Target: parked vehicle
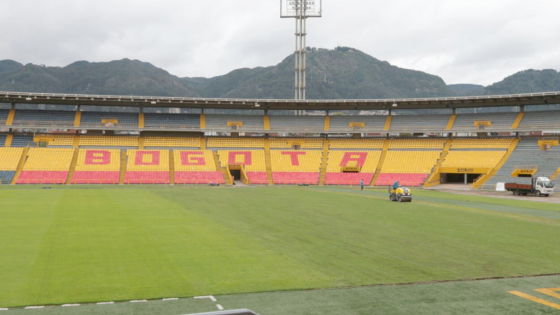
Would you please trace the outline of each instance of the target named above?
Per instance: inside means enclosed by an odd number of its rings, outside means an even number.
[[[552,182],[546,177],[539,177],[535,178],[532,178],[531,184],[506,183],[504,188],[508,191],[512,191],[514,195],[526,195],[533,194],[539,197],[543,196],[547,197],[553,194],[554,190],[554,186]]]

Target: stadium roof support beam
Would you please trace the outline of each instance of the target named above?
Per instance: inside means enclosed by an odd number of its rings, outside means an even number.
[[[0,92],[0,103],[19,104],[78,105],[140,107],[150,107],[161,108],[172,107],[176,108],[219,109],[244,109],[248,110],[259,109],[262,104],[267,104],[268,110],[389,110],[395,102],[399,109],[426,109],[519,106],[543,105],[552,104],[560,104],[560,92],[554,92],[508,95],[460,97],[432,98],[398,99],[344,100],[309,100],[255,99],[232,99],[138,96],[89,95],[81,94],[63,94],[16,92]]]

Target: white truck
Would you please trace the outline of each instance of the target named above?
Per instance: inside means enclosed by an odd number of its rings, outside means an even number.
[[[524,195],[533,194],[539,197],[542,196],[548,197],[554,193],[554,186],[552,182],[546,177],[538,177],[536,178],[532,178],[531,184],[506,183],[504,188],[508,191],[512,191],[514,195]]]

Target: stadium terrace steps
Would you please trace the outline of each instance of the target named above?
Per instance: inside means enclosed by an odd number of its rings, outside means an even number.
[[[515,139],[512,143],[505,155],[503,157],[497,165],[490,171],[486,174],[481,177],[473,183],[473,188],[477,189],[481,187],[491,178],[497,173],[506,162],[514,151],[517,146],[518,142],[519,144],[519,139]]]
[[[7,185],[11,184],[14,176],[15,176],[16,172],[14,171],[1,171],[0,169],[0,185]]]
[[[17,181],[23,170],[23,168],[27,159],[27,155],[29,150],[30,149],[26,147],[21,149],[24,151],[22,151],[20,159],[17,165],[16,172],[13,177],[11,185],[16,185]]]
[[[264,143],[265,143],[265,156],[266,170],[268,182],[268,185],[274,185],[274,183],[272,175],[271,156],[270,151],[270,140],[267,138]]]
[[[432,170],[431,174],[428,176],[423,185],[424,188],[431,187],[438,185],[441,183],[441,179],[440,170],[442,164],[449,153],[449,151],[453,143],[453,139],[446,139],[445,147],[444,148],[441,155],[436,164]]]
[[[70,165],[70,167],[67,179],[65,183],[67,184],[71,184],[72,182],[72,178],[75,172],[76,167],[78,160],[79,153],[79,149],[74,149],[74,151],[72,161]]]
[[[329,140],[325,140],[324,143],[323,149],[321,166],[320,171],[320,176],[319,185],[324,185],[326,176],[328,159],[329,155]]]
[[[381,173],[383,166],[384,166],[387,155],[391,141],[390,139],[385,139],[383,143],[382,152],[372,180],[370,184],[370,186],[375,186],[377,180]]]

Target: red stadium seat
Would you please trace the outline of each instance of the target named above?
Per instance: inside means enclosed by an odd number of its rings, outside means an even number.
[[[19,184],[63,184],[66,182],[68,175],[68,171],[22,171],[19,176],[16,183]]]
[[[379,176],[375,184],[377,186],[381,186],[390,185],[394,184],[395,181],[399,181],[401,185],[405,186],[416,187],[421,186],[424,182],[428,174],[405,174],[387,173],[383,173],[379,175]]]
[[[76,171],[73,176],[72,180],[72,184],[119,184],[119,176],[120,176],[119,172],[111,171]]]
[[[373,179],[374,173],[327,173],[325,179],[325,185],[360,185],[360,181],[363,180],[365,185],[369,185]]]
[[[266,172],[246,172],[249,180],[250,182],[250,184],[268,184],[268,177]]]
[[[189,172],[182,171],[175,172],[175,184],[207,184],[212,183],[219,184],[223,184],[225,183],[222,172],[217,171],[201,171],[199,172],[195,171]]]
[[[125,177],[124,183],[127,184],[170,184],[170,179],[169,172],[163,171],[127,171]]]
[[[275,184],[294,184],[292,185],[302,184],[317,185],[319,180],[319,172],[273,172],[273,180]]]

